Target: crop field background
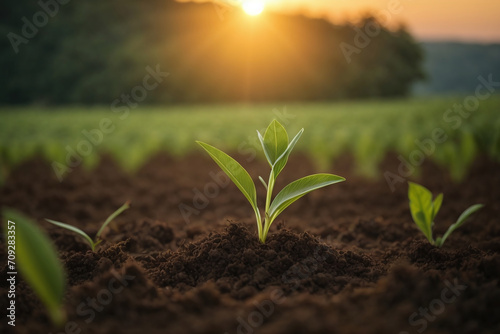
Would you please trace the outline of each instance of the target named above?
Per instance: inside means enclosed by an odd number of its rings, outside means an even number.
[[[36,155],[44,157],[48,162],[59,162],[64,165],[69,152],[79,155],[83,166],[90,168],[98,161],[100,153],[109,153],[127,170],[133,171],[144,163],[151,155],[164,151],[176,157],[198,151],[194,140],[206,141],[227,150],[252,156],[259,144],[254,129],[264,129],[271,119],[276,118],[288,128],[290,133],[296,133],[303,126],[306,131],[297,147],[297,151],[307,151],[322,169],[335,163],[335,158],[343,154],[351,154],[355,157],[357,172],[368,177],[376,177],[378,165],[388,152],[400,153],[408,162],[413,151],[424,151],[425,157],[449,169],[453,178],[459,180],[475,157],[481,153],[500,160],[500,97],[494,96],[483,102],[465,118],[457,112],[451,112],[453,105],[462,102],[463,98],[448,98],[328,103],[244,105],[240,104],[151,107],[143,107],[115,113],[108,107],[76,108],[59,108],[14,107],[1,109],[2,119],[0,130],[0,147],[3,178],[18,164]],[[439,128],[444,129],[447,139],[426,150],[424,143],[433,140],[433,131]],[[103,120],[107,121],[104,134],[99,127]],[[103,135],[95,135],[94,140],[89,134],[98,131]]]

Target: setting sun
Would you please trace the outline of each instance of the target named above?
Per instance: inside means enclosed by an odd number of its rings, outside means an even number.
[[[264,9],[265,5],[265,1],[263,0],[245,0],[242,5],[243,10],[249,15],[256,16],[254,15],[259,15]]]

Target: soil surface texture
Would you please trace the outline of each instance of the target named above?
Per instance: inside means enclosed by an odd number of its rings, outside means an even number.
[[[252,209],[244,197],[209,158],[194,154],[179,159],[160,153],[132,174],[123,170],[106,154],[94,169],[75,168],[62,182],[58,181],[49,162],[36,158],[17,166],[0,189],[0,206],[14,208],[33,218],[48,234],[55,244],[67,272],[68,286],[65,299],[66,328],[53,328],[42,304],[26,283],[18,276],[16,299],[17,315],[15,331],[4,317],[0,323],[0,333],[242,333],[246,334],[343,333],[500,333],[500,164],[485,158],[477,158],[463,182],[453,183],[448,172],[429,162],[425,163],[420,174],[411,178],[437,193],[444,192],[444,202],[435,222],[435,235],[440,236],[471,204],[482,203],[486,206],[450,236],[442,248],[431,246],[413,222],[409,211],[406,182],[398,184],[392,192],[383,177],[385,170],[397,171],[399,161],[390,153],[382,162],[378,180],[369,180],[355,175],[353,159],[347,157],[334,161],[328,172],[346,177],[347,181],[309,194],[291,206],[274,222],[265,245],[259,242]],[[45,217],[77,226],[93,236],[107,216],[128,200],[132,206],[114,220],[104,232],[104,241],[94,253],[78,235],[44,222]],[[295,179],[319,171],[307,157],[299,155],[292,158],[278,179],[276,190]],[[259,203],[263,204],[265,190],[256,177],[269,174],[265,162],[235,156],[255,179]],[[6,309],[7,282],[0,280],[1,308]],[[7,259],[5,240],[1,239],[0,258]],[[0,271],[3,278],[7,275],[6,259],[1,261]]]

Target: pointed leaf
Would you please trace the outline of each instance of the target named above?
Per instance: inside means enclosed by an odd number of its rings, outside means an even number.
[[[344,181],[346,180],[342,177],[330,174],[316,174],[307,176],[291,183],[282,189],[275,198],[272,203],[269,210],[269,215],[272,221],[291,204],[308,193],[314,190],[340,182]]]
[[[258,217],[261,217],[257,206],[256,190],[254,182],[248,173],[238,162],[222,151],[212,146],[202,142],[198,141],[197,142],[212,158],[229,177],[240,190],[250,203]]]
[[[58,257],[56,250],[47,235],[33,222],[23,215],[15,211],[8,209],[4,209],[4,229],[5,235],[8,235],[8,220],[14,221],[15,225],[15,243],[16,261],[19,271],[27,282],[32,288],[40,299],[46,306],[54,324],[61,325],[64,321],[64,314],[62,309],[62,305],[66,284],[66,279],[63,267]]]
[[[260,176],[259,175],[259,179],[267,191],[268,187],[264,179]]]
[[[100,238],[100,236],[106,226],[120,214],[124,211],[130,207],[129,204],[128,200],[127,202],[109,216],[103,224],[99,230],[96,235],[96,239]]]
[[[258,137],[258,138],[260,142],[264,153],[266,157],[266,159],[270,165],[272,165],[271,161],[271,157],[269,155],[264,142],[264,139],[260,132],[257,129]]]
[[[442,204],[443,199],[443,195],[441,192],[435,199],[433,203],[433,210],[432,219],[433,223],[436,216],[439,211]]]
[[[79,235],[85,239],[89,244],[90,245],[92,250],[94,250],[95,246],[94,242],[90,237],[90,236],[80,229],[71,225],[56,221],[49,219],[44,219],[48,222],[55,225],[66,229],[78,234]]]
[[[272,166],[280,156],[284,153],[288,146],[288,135],[285,128],[276,120],[273,120],[268,127],[264,135],[263,142],[263,147],[265,152],[268,159],[269,164]]]
[[[455,224],[458,228],[459,227],[464,224],[466,220],[469,216],[477,211],[483,207],[485,206],[482,204],[476,204],[474,205],[473,205],[467,209],[460,215]]]
[[[266,157],[267,162],[272,166],[271,159],[268,152],[266,148],[266,144],[264,142],[264,136],[263,138],[258,129],[257,132],[257,137],[259,137],[260,144],[262,147],[262,151],[264,151],[264,154]]]
[[[475,204],[477,205],[473,205],[464,211],[457,220],[456,223],[452,224],[448,229],[441,239],[441,246],[449,236],[452,233],[459,227],[464,224],[468,217],[480,209],[485,206],[482,204]]]
[[[304,131],[302,128],[292,140],[283,154],[278,158],[273,167],[273,176],[275,180],[279,174],[283,169],[288,161],[288,157]]]
[[[429,190],[422,186],[412,182],[408,182],[409,186],[408,194],[409,200],[410,210],[414,221],[418,228],[422,231],[429,241],[429,242],[433,243],[432,232],[432,219],[433,211],[432,194]]]

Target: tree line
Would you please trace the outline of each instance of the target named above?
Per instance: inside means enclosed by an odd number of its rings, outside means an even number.
[[[135,92],[146,103],[201,103],[239,101],[247,102],[327,100],[352,98],[397,97],[409,94],[413,83],[423,78],[423,51],[404,27],[391,29],[383,25],[374,17],[366,17],[358,23],[335,25],[322,19],[272,13],[251,17],[236,9],[225,10],[223,16],[213,4],[178,3],[172,0],[133,1],[129,0],[89,0],[81,2],[66,0],[5,0],[4,5],[5,11],[0,12],[0,30],[2,34],[0,62],[4,77],[0,91],[0,103],[85,104],[105,104]],[[153,68],[169,75],[152,89],[133,89],[144,86],[145,78]]]

